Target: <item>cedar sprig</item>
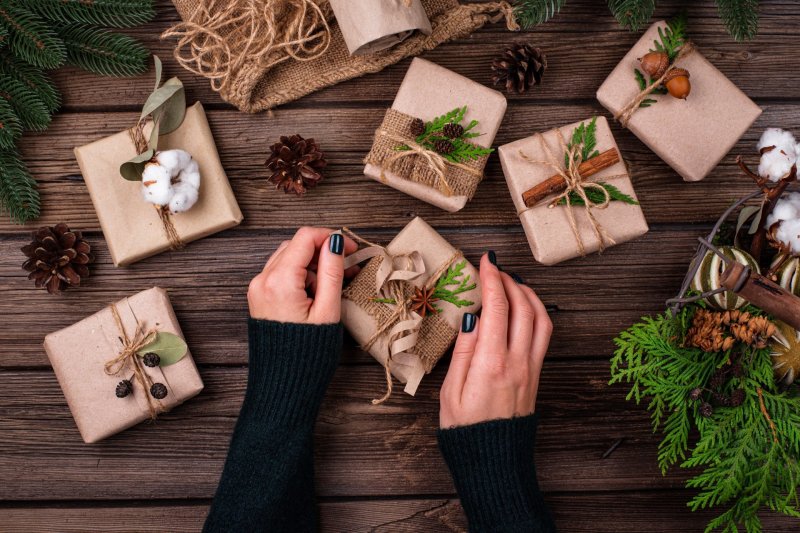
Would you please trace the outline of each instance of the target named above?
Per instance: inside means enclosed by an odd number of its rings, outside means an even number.
[[[622,192],[615,186],[606,182],[599,181],[595,182],[607,191],[611,201],[619,201],[631,205],[639,205],[639,202],[632,197]],[[602,204],[605,200],[605,195],[596,189],[591,187],[584,189],[587,197],[592,204]],[[574,206],[581,206],[585,205],[584,199],[573,190],[569,195],[570,204]],[[567,200],[565,197],[560,199],[556,205],[566,205]]]
[[[463,271],[468,261],[464,260],[457,264],[449,267],[445,273],[440,277],[435,286],[432,298],[448,302],[459,308],[461,307],[473,305],[474,302],[459,298],[458,295],[475,289],[477,285],[471,282],[471,275],[464,275]]]
[[[480,124],[477,120],[473,120],[464,126],[462,134],[456,138],[449,138],[442,131],[447,124],[461,124],[464,120],[467,109],[467,105],[454,109],[426,123],[424,132],[414,138],[415,142],[428,150],[435,151],[435,145],[437,141],[449,141],[454,146],[454,150],[448,154],[439,154],[447,160],[453,163],[461,163],[491,154],[495,150],[476,145],[466,140],[483,135],[473,130]],[[394,150],[405,151],[411,149],[406,145],[399,145]]]

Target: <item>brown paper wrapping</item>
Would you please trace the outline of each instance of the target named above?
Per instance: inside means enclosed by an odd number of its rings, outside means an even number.
[[[127,130],[74,149],[75,154],[93,203],[115,266],[124,266],[169,249],[170,244],[156,209],[142,198],[141,183],[124,180],[119,173],[120,165],[136,155],[136,150]],[[243,218],[221,163],[202,105],[198,102],[188,108],[183,122],[179,128],[159,138],[159,150],[179,148],[189,152],[200,166],[201,180],[199,200],[191,210],[170,217],[182,241],[187,243],[240,224]],[[144,131],[147,138],[151,129],[149,125]]]
[[[417,217],[408,224],[386,247],[388,253],[394,255],[418,251],[422,256],[427,273],[433,273],[457,251],[452,246],[422,219]],[[447,302],[437,302],[441,311],[437,316],[447,323],[456,332],[460,329],[463,313],[475,313],[481,308],[481,296],[478,271],[468,260],[463,272],[477,284],[476,288],[459,296],[475,304],[459,308]],[[358,343],[362,345],[366,343],[377,329],[378,323],[368,312],[349,299],[342,298],[342,322]],[[392,362],[390,369],[394,377],[405,384],[405,392],[413,396],[426,370],[422,361],[417,357],[416,360]],[[387,336],[382,336],[368,351],[378,362],[385,366],[389,351]],[[415,280],[416,286],[422,286],[428,279]],[[359,283],[359,275],[351,283]]]
[[[696,49],[676,65],[690,71],[691,93],[685,101],[665,95],[651,96],[659,102],[649,107],[637,109],[628,123],[628,128],[643,142],[687,181],[699,181],[711,172],[763,111],[705,58]],[[658,28],[666,28],[666,22],[660,21],[650,27],[612,72],[597,91],[597,100],[615,115],[639,93],[639,87],[634,78],[634,68],[638,66],[638,59],[649,51],[658,37]]]
[[[129,379],[132,371],[125,375],[114,376],[105,374],[104,364],[118,355],[121,347],[120,334],[109,306],[102,310],[66,328],[46,336],[44,342],[45,349],[81,435],[86,444],[97,442],[149,418],[147,391],[143,391],[139,383],[133,380],[133,393],[125,398],[116,398],[115,387],[123,379]],[[160,288],[151,288],[115,303],[128,336],[132,335],[136,326],[136,318],[147,329],[153,328],[183,336],[166,291]],[[168,395],[160,401],[166,411],[197,395],[203,388],[203,384],[191,355],[189,352],[174,365],[144,369],[153,381],[166,384]]]
[[[522,197],[524,192],[555,174],[551,167],[526,161],[520,156],[520,151],[535,160],[548,160],[539,136],[534,135],[499,147],[498,153],[510,192],[535,259],[546,266],[580,256],[577,242],[568,219],[567,209],[564,205],[549,208],[547,200],[531,208],[527,208]],[[639,237],[649,230],[640,206],[612,200],[605,209],[594,208],[593,213],[599,223],[618,244]],[[588,181],[604,181],[617,187],[621,192],[637,198],[624,162],[620,162],[590,177]],[[587,218],[584,206],[573,206],[573,213],[587,254],[600,250],[600,243]],[[578,122],[573,124],[545,132],[542,136],[557,160],[563,162],[563,152],[556,132],[560,130],[565,140],[569,140],[573,130],[582,123]],[[596,149],[600,152],[617,147],[607,121],[604,117],[597,117]],[[625,175],[608,179],[603,177]]]
[[[389,48],[403,41],[417,31],[429,36],[433,30],[420,0],[382,0],[377,2],[373,0],[330,0],[330,4],[350,54],[355,56],[369,54]]]
[[[464,125],[474,119],[480,121],[475,130],[483,135],[469,140],[474,144],[485,147],[491,147],[506,110],[507,103],[505,97],[500,93],[433,63],[416,57],[412,62],[391,107],[396,110],[414,117],[429,121],[460,106],[467,106]],[[469,197],[461,195],[448,196],[435,188],[403,178],[389,171],[385,172],[385,181],[381,180],[381,167],[368,163],[364,170],[365,175],[377,181],[381,181],[394,188],[450,212],[460,211],[466,204]]]

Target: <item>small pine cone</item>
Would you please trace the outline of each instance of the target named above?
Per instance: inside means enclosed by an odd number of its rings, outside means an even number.
[[[700,415],[706,418],[707,418],[713,415],[713,408],[711,404],[706,402],[703,402],[700,407],[699,410]]]
[[[166,397],[168,392],[167,388],[164,384],[160,383],[154,383],[150,389],[150,394],[155,398],[160,400]]]
[[[115,393],[118,398],[124,398],[132,393],[132,384],[130,380],[122,380],[117,384],[116,388]]]
[[[410,131],[413,136],[416,137],[423,134],[426,128],[425,123],[422,119],[414,118],[410,125]]]
[[[305,195],[307,189],[317,185],[323,178],[322,170],[327,166],[327,160],[319,145],[313,138],[305,139],[299,135],[281,136],[279,141],[270,147],[270,155],[265,164],[270,173],[268,180],[279,189],[283,189],[285,193],[294,193],[299,196]]]
[[[449,123],[444,126],[442,130],[445,136],[451,139],[459,138],[464,132],[464,128],[459,124],[453,123]]]
[[[744,389],[735,389],[731,394],[730,401],[730,405],[734,407],[741,406],[745,399],[746,395]]]
[[[731,368],[731,372],[733,376],[738,377],[742,377],[744,373],[741,363],[735,363]]]
[[[492,73],[492,80],[494,85],[504,85],[507,92],[522,94],[535,85],[541,83],[542,77],[547,67],[547,61],[546,56],[541,49],[532,46],[528,44],[515,44],[505,49],[503,55],[493,60],[491,67]]]
[[[153,353],[146,353],[143,357],[143,363],[148,367],[154,367],[159,366],[160,362],[160,358],[157,354]]]
[[[689,398],[693,401],[695,401],[699,399],[702,393],[702,389],[698,387],[691,390],[689,394]]]
[[[28,273],[28,279],[33,280],[37,288],[45,287],[50,294],[56,294],[70,287],[78,287],[84,279],[89,276],[89,266],[94,260],[90,245],[82,236],[81,232],[71,230],[64,222],[52,227],[43,227],[33,233],[32,242],[21,248],[22,252],[28,258],[21,267]]]
[[[437,140],[434,144],[434,148],[439,154],[446,155],[452,153],[455,149],[453,143],[447,140]]]
[[[709,381],[709,387],[713,389],[718,389],[722,387],[727,381],[727,376],[725,372],[721,369],[712,375]]]
[[[714,402],[718,405],[723,406],[727,406],[731,405],[731,398],[727,395],[715,391],[712,395]]]

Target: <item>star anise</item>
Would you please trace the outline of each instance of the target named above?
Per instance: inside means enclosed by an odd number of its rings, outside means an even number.
[[[415,294],[411,302],[411,310],[415,312],[424,318],[428,312],[436,314],[437,310],[433,304],[433,303],[439,300],[433,297],[436,288],[432,288],[426,289],[415,288]]]

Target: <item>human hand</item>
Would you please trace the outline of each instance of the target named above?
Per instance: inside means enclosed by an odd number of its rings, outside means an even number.
[[[498,269],[491,251],[481,259],[480,272],[483,308],[480,320],[474,315],[465,313],[461,331],[455,345],[451,363],[440,392],[440,428],[468,425],[490,420],[528,415],[534,412],[540,372],[552,331],[552,324],[544,306],[533,290]]]
[[[344,255],[355,252],[358,246],[354,241],[329,229],[305,227],[299,229],[291,240],[282,242],[267,262],[262,272],[252,279],[248,289],[248,300],[251,318],[293,323],[322,324],[336,323],[340,320],[343,277],[356,275],[358,266],[344,271]]]

